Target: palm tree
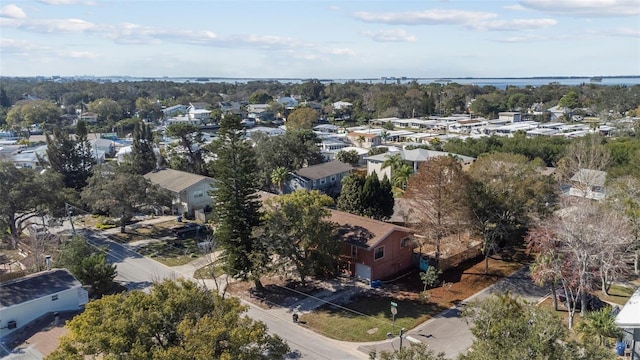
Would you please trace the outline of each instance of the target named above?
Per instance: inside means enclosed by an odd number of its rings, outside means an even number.
[[[391,172],[393,173],[403,165],[404,165],[404,161],[403,161],[401,153],[396,153],[391,155],[387,155],[386,158],[382,164],[382,169],[389,167],[391,168]]]
[[[399,168],[395,170],[392,176],[391,183],[392,181],[393,186],[400,188],[401,190],[405,190],[409,179],[413,173],[413,168],[406,164],[402,164]]]
[[[278,167],[272,171],[271,174],[270,178],[273,184],[277,186],[279,193],[282,194],[283,192],[283,184],[285,180],[286,180],[288,176],[288,172],[286,168],[284,167]]]
[[[614,321],[615,317],[611,315],[611,307],[607,306],[599,310],[587,312],[581,322],[577,324],[576,329],[582,336],[583,342],[592,341],[597,341],[600,345],[604,345],[607,340],[611,338],[620,338],[622,334],[621,329],[616,326]]]
[[[358,142],[359,147],[362,147],[362,144],[365,142],[366,138],[364,135],[359,135],[356,139],[357,144]]]

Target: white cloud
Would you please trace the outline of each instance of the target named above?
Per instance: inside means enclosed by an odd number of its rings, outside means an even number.
[[[58,55],[65,57],[77,58],[82,59],[93,59],[97,58],[97,54],[91,52],[83,51],[69,51],[67,52],[59,52]]]
[[[491,19],[498,16],[494,13],[457,10],[451,10],[431,9],[431,10],[397,13],[381,13],[359,12],[354,13],[353,17],[366,22],[392,24],[395,25],[425,25],[448,24],[465,24],[477,21]]]
[[[9,4],[0,8],[0,17],[10,18],[17,19],[21,19],[26,18],[26,14],[25,13],[21,8],[14,4]]]
[[[38,33],[79,33],[97,30],[97,25],[80,19],[57,19],[35,20],[26,20],[7,22],[3,22],[3,25],[18,28],[20,29]]]
[[[500,20],[481,22],[479,22],[467,25],[467,27],[479,30],[504,31],[512,31],[529,30],[545,28],[556,25],[557,21],[553,19],[516,19],[508,21]]]
[[[363,32],[362,35],[370,38],[375,41],[384,42],[412,42],[416,41],[416,36],[412,35],[401,29],[395,30],[368,31]]]
[[[332,48],[334,49],[329,49],[328,53],[334,55],[344,55],[351,56],[356,55],[356,52],[354,50],[346,48]]]
[[[510,37],[499,39],[493,40],[497,42],[508,43],[523,43],[538,42],[547,41],[551,40],[547,37],[539,36],[512,36],[514,37]]]
[[[49,5],[93,5],[97,4],[93,1],[89,0],[37,0],[41,3],[43,3]]]
[[[640,28],[618,28],[611,31],[607,33],[611,36],[631,37],[635,37],[640,38]]]
[[[631,16],[640,14],[640,0],[523,0],[518,3],[526,8],[546,12],[579,17],[582,16],[601,17],[620,16]]]
[[[20,53],[25,52],[29,52],[37,50],[46,50],[50,48],[44,47],[28,41],[4,38],[0,38],[0,46],[3,52]]]
[[[516,4],[514,5],[507,5],[502,7],[507,10],[518,11],[524,11],[528,9],[526,8],[520,4]]]

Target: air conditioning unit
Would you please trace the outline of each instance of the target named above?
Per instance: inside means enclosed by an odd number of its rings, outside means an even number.
[[[10,320],[12,321],[8,321],[7,326],[8,329],[15,329],[17,326],[17,324],[15,320]]]

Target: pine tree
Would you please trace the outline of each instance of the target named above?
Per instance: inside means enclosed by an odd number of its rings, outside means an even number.
[[[139,120],[135,125],[133,132],[132,150],[128,160],[128,164],[133,172],[143,175],[150,172],[156,167],[157,161],[154,151],[153,134],[150,127]]]
[[[358,215],[362,215],[363,205],[361,201],[361,195],[365,180],[363,176],[353,173],[345,177],[342,181],[341,193],[337,199],[337,209]]]
[[[91,150],[91,146],[87,138],[87,132],[86,125],[83,121],[79,121],[77,127],[76,140],[72,139],[67,131],[57,127],[53,129],[53,137],[48,134],[46,135],[47,145],[47,160],[52,170],[62,174],[64,186],[79,191],[87,185],[87,180],[92,174],[92,169],[94,162]]]
[[[221,122],[217,140],[213,144],[212,149],[218,157],[213,164],[216,180],[210,193],[213,197],[215,206],[213,221],[216,227],[216,236],[224,252],[224,259],[233,276],[243,280],[253,280],[258,288],[262,288],[260,281],[260,272],[264,267],[267,258],[265,249],[257,240],[253,233],[254,228],[260,225],[260,209],[261,205],[257,194],[259,183],[256,171],[257,167],[256,155],[250,144],[245,140],[243,128],[238,116],[226,116]]]

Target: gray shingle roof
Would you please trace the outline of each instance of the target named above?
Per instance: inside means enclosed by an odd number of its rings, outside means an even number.
[[[168,169],[155,170],[144,175],[144,177],[153,183],[167,190],[178,193],[185,190],[201,181],[209,179],[213,182],[212,178],[207,177],[200,175],[191,173],[167,168]]]
[[[0,308],[8,307],[54,294],[58,293],[62,291],[81,286],[81,284],[67,269],[56,269],[49,271],[41,272],[16,279],[0,284]]]
[[[295,174],[302,177],[312,180],[316,180],[328,177],[329,176],[351,171],[353,168],[351,165],[337,161],[333,161],[324,163],[303,168],[296,171]]]

